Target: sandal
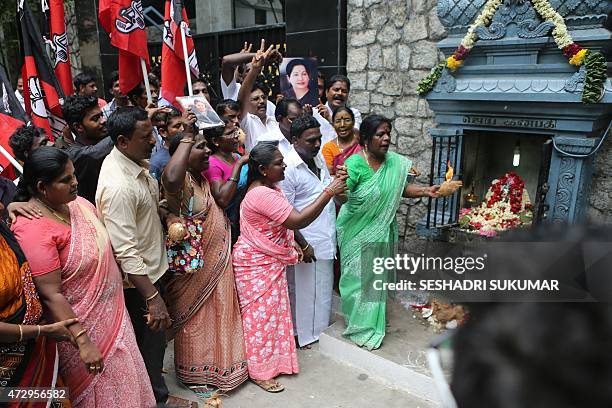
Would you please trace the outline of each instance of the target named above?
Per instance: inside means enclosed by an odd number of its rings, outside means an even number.
[[[199,406],[197,402],[191,401],[178,397],[171,395],[170,395],[167,400],[166,404],[168,407],[177,408],[198,408]]]
[[[277,381],[273,379],[271,380],[257,380],[251,379],[254,383],[267,392],[273,393],[277,393],[281,392],[285,389],[283,385]]]

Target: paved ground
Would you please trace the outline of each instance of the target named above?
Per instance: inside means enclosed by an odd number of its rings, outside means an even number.
[[[251,382],[246,383],[223,398],[223,408],[268,408],[272,407],[295,408],[309,407],[324,408],[368,408],[372,407],[399,408],[433,408],[431,404],[423,401],[405,392],[390,388],[368,377],[369,374],[330,360],[320,353],[316,344],[312,350],[302,350],[298,352],[301,374],[293,376],[283,376],[279,378],[286,388],[284,392],[277,394],[266,393]],[[165,377],[172,394],[197,401],[193,393],[176,383],[173,370],[173,349],[170,343],[166,355],[166,367],[170,372]]]

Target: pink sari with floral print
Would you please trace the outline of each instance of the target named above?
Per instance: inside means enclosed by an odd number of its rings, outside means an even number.
[[[68,257],[61,269],[62,277],[62,293],[68,301],[83,327],[87,329],[89,337],[103,355],[105,368],[101,374],[93,375],[88,372],[80,357],[78,349],[66,342],[58,344],[60,356],[60,372],[70,390],[70,397],[75,407],[155,407],[155,401],[144,363],[140,354],[129,317],[125,307],[121,272],[114,258],[108,233],[101,222],[97,219],[95,207],[81,197],[69,204],[71,215],[71,236]]]
[[[293,232],[282,225],[292,211],[292,207],[280,191],[261,186],[251,189],[246,195],[241,205],[240,228],[241,234],[234,248],[233,255],[234,271],[241,310],[249,375],[254,380],[269,380],[280,374],[291,374],[299,372],[290,308],[286,275],[286,266],[297,263],[298,255],[293,245]]]

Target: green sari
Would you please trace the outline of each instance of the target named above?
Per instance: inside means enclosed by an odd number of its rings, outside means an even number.
[[[371,350],[380,347],[385,334],[386,291],[374,289],[374,280],[386,281],[386,274],[379,275],[373,272],[373,261],[375,257],[395,257],[398,236],[396,216],[412,162],[397,153],[388,152],[385,160],[377,172],[373,171],[364,158],[358,154],[352,156],[345,162],[349,175],[347,185],[349,189],[348,202],[342,206],[337,221],[337,237],[341,258],[340,292],[342,300],[342,309],[348,326],[343,334],[358,345]]]

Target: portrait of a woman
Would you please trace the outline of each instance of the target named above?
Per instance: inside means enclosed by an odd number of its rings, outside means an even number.
[[[317,83],[312,80],[316,77],[311,73],[314,72],[313,63],[304,59],[291,59],[286,66],[285,72],[288,85],[284,86],[283,95],[288,98],[296,98],[302,105],[309,104],[316,107],[319,104],[318,97]]]

